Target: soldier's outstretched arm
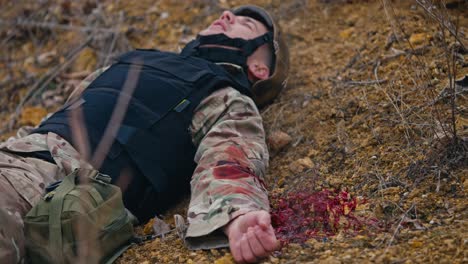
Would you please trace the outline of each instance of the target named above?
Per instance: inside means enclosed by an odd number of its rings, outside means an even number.
[[[217,91],[205,99],[196,110],[191,127],[194,142],[198,147],[195,159],[198,165],[192,178],[191,185],[191,200],[188,212],[189,225],[186,236],[187,243],[193,248],[211,248],[229,245],[234,258],[239,262],[250,262],[266,255],[277,247],[277,242],[269,220],[269,203],[264,178],[265,171],[268,165],[268,151],[265,141],[265,133],[263,128],[262,119],[253,101],[248,97],[231,88],[225,88]],[[224,236],[219,236],[222,230],[229,236],[229,240]],[[265,246],[262,241],[270,241]]]

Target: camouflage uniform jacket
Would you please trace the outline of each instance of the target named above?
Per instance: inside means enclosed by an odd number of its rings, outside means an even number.
[[[269,210],[269,205],[266,188],[263,179],[268,162],[269,155],[265,142],[265,134],[260,114],[253,100],[230,87],[227,87],[216,91],[203,100],[195,111],[190,128],[193,142],[197,148],[195,159],[197,166],[191,181],[191,199],[188,211],[188,226],[185,236],[188,247],[194,249],[220,247],[227,246],[228,242],[225,236],[220,234],[219,229],[236,217],[251,211],[262,210]],[[24,150],[26,141],[31,151],[50,150],[60,169],[66,174],[83,163],[76,159],[76,155],[70,155],[67,149],[72,148],[68,143],[64,145],[63,140],[53,140],[58,136],[50,132],[48,135],[33,134],[22,138],[6,142],[6,147],[11,150]],[[71,95],[69,101],[79,95],[105,68],[93,73],[84,80]]]

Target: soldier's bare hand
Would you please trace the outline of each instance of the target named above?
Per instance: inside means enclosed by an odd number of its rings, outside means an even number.
[[[278,249],[279,245],[278,241],[275,236],[273,227],[272,227],[269,213],[265,211],[253,211],[236,218],[229,223],[224,230],[229,239],[229,241],[231,252],[236,262],[241,263],[251,263],[259,261],[260,259],[269,255],[274,250]]]

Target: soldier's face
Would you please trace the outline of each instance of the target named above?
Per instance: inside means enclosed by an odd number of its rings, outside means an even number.
[[[198,34],[203,36],[223,33],[231,38],[242,38],[247,40],[255,38],[264,34],[267,32],[267,28],[260,22],[256,20],[249,17],[243,16],[238,16],[234,15],[231,11],[224,11],[220,18],[216,20],[207,28],[202,31]]]

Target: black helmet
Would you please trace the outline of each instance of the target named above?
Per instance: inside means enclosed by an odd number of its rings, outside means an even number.
[[[272,69],[270,69],[272,73],[268,79],[256,81],[251,88],[254,100],[258,107],[262,107],[271,102],[275,98],[276,98],[282,89],[287,85],[289,66],[289,51],[283,35],[279,26],[268,12],[263,8],[253,5],[245,5],[236,8],[232,11],[235,15],[246,16],[257,20],[263,23],[268,29],[268,30],[273,32],[273,44],[272,42],[274,53],[274,61]]]

